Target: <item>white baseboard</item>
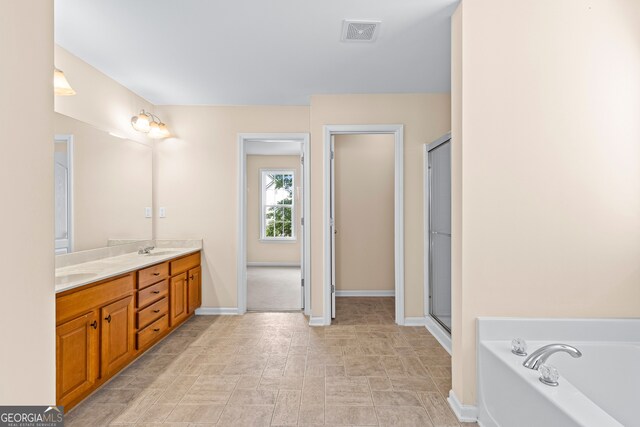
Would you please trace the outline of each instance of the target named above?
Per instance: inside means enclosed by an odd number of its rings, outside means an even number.
[[[299,268],[301,267],[300,263],[272,262],[247,262],[247,267],[295,267]]]
[[[472,405],[463,405],[456,396],[452,389],[450,391],[449,396],[447,400],[451,408],[456,416],[460,422],[477,422],[477,407]]]
[[[425,318],[423,317],[406,317],[404,320],[404,326],[425,326]]]
[[[452,354],[452,344],[451,337],[443,327],[430,316],[425,316],[425,326],[427,329],[450,355]]]
[[[336,290],[336,297],[391,297],[395,296],[395,290]]]
[[[309,326],[324,326],[324,318],[321,316],[313,317],[315,316],[310,316],[309,321]]]
[[[195,310],[195,314],[198,315],[238,315],[239,313],[237,307],[201,307]]]

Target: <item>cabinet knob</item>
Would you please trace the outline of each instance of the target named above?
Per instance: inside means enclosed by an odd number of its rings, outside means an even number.
[[[105,316],[105,320],[109,323],[111,322],[111,315],[109,314],[106,318]]]
[[[152,311],[155,313],[159,313],[161,311],[158,309]]]
[[[94,320],[90,325],[93,329],[97,329],[98,324],[96,320]]]
[[[156,290],[151,292],[154,294],[158,294],[161,292],[158,290]]]
[[[154,276],[158,276],[161,274],[158,272],[154,272],[153,274]]]
[[[194,275],[192,275],[190,276],[189,277],[190,280],[194,280]]]
[[[158,328],[154,328],[153,330],[154,332],[158,332],[161,330]]]

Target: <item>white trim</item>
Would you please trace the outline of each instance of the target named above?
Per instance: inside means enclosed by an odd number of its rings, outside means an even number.
[[[395,280],[395,305],[396,323],[400,325],[404,324],[404,211],[403,180],[404,174],[403,125],[327,125],[323,126],[324,134],[323,149],[324,155],[324,216],[323,220],[324,248],[324,259],[323,308],[325,324],[331,324],[331,244],[330,228],[331,208],[330,203],[331,193],[330,189],[332,184],[330,167],[331,157],[331,143],[332,135],[343,134],[393,134],[395,139],[394,195],[394,258]]]
[[[309,321],[309,326],[325,326],[324,316],[310,316]]]
[[[452,353],[452,342],[450,334],[436,321],[429,315],[425,316],[425,320],[424,324],[426,328],[436,339],[447,352],[451,355]]]
[[[284,141],[293,141],[301,143],[304,160],[304,164],[302,180],[303,190],[303,207],[302,216],[304,220],[304,259],[300,261],[304,264],[304,314],[311,315],[311,298],[310,294],[311,280],[311,249],[310,180],[310,138],[308,133],[238,133],[238,206],[237,263],[237,294],[238,314],[244,314],[246,310],[247,293],[246,270],[247,265],[246,232],[247,215],[246,208],[246,145],[248,141],[268,143],[280,143]]]
[[[478,408],[472,405],[463,405],[459,400],[455,394],[453,390],[450,390],[447,400],[454,414],[460,422],[477,422],[477,418]]]
[[[277,262],[248,262],[246,263],[247,267],[295,267],[299,268],[301,267],[300,263],[294,262],[295,263]]]
[[[423,317],[406,317],[404,320],[404,326],[414,326],[412,327],[419,326],[425,326],[425,318]]]
[[[393,297],[395,294],[395,290],[335,290],[336,297]]]
[[[237,307],[200,307],[195,310],[195,315],[236,315],[240,314]]]
[[[67,244],[68,253],[74,252],[74,242],[75,238],[74,229],[74,224],[75,220],[74,215],[74,189],[75,185],[74,180],[74,136],[71,134],[56,134],[54,137],[54,143],[66,143],[67,147],[68,178],[69,192],[67,200],[69,221],[68,228],[68,246]]]

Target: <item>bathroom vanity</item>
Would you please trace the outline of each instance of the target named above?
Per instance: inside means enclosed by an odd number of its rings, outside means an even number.
[[[56,358],[57,386],[56,395],[57,405],[65,406],[65,412],[91,393],[190,317],[201,304],[201,261],[200,248],[161,248],[149,254],[143,255],[133,252],[56,269]]]

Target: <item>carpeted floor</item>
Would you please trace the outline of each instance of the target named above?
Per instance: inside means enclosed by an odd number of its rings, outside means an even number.
[[[299,267],[247,267],[247,309],[251,311],[278,311],[301,310],[302,304],[301,271]]]

